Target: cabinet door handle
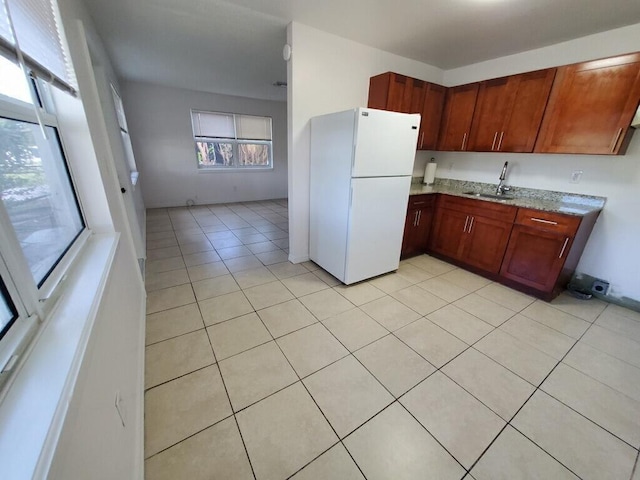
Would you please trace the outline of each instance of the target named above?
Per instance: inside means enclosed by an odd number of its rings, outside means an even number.
[[[423,147],[423,143],[424,137],[425,132],[423,131],[421,135],[420,144],[421,149]]]
[[[419,210],[418,213],[417,222],[417,226],[421,225],[420,224],[421,216],[421,210]]]
[[[531,219],[532,221],[546,224],[553,225],[558,225],[558,223],[554,221],[552,221],[531,217]]]
[[[414,220],[413,225],[414,227],[417,226],[418,216],[419,211],[416,211],[414,215]]]
[[[462,144],[461,146],[461,150],[465,151],[465,146],[467,137],[467,133],[465,132],[463,136]]]
[[[463,227],[463,232],[466,233],[466,229],[469,221],[469,216],[467,215],[465,222],[464,229]]]
[[[493,152],[495,145],[498,133],[497,130],[494,135],[491,149]]]
[[[562,249],[558,258],[560,259],[562,258],[568,243],[569,239],[569,237],[566,237],[566,238],[563,245]]]
[[[504,134],[504,130],[502,133],[501,131],[500,137],[497,148],[497,151],[500,151],[503,140]]]
[[[469,229],[468,231],[469,235],[471,233],[474,222],[475,217],[471,217],[471,221],[469,225]]]
[[[612,153],[614,152],[619,139],[623,129],[621,128],[619,128],[616,135],[610,151]]]

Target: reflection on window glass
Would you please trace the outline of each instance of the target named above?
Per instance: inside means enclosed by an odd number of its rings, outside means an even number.
[[[6,291],[4,285],[0,279],[0,338],[2,337],[8,328],[9,324],[14,320],[17,315],[13,305],[10,300]]]
[[[229,143],[209,141],[196,141],[196,149],[199,165],[204,166],[233,166],[233,144]]]
[[[0,55],[0,94],[8,96],[31,104],[32,102],[28,82],[21,68],[16,64]]]
[[[0,194],[36,282],[40,286],[71,244],[83,229],[84,225],[62,153],[56,130],[52,127],[46,127],[48,140],[44,138],[38,125],[12,119],[0,118]]]
[[[269,166],[269,146],[265,144],[238,144],[238,153],[239,165],[248,166],[254,165],[257,166]]]

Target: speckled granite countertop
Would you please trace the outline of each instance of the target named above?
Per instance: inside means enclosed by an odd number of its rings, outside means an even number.
[[[581,216],[593,212],[602,210],[606,201],[605,197],[592,196],[570,193],[558,192],[517,187],[512,187],[508,195],[515,197],[510,200],[491,199],[463,193],[471,191],[475,193],[495,193],[496,184],[490,184],[457,180],[437,178],[433,186],[422,185],[422,177],[413,177],[411,186],[410,195],[439,193],[520,207]]]

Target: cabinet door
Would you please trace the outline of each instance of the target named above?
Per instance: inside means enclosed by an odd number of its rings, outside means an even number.
[[[503,125],[513,102],[513,88],[509,88],[510,76],[481,82],[472,122],[468,150],[473,151],[497,151],[500,139],[504,136]]]
[[[444,208],[438,208],[436,212],[435,224],[429,245],[431,250],[454,259],[458,259],[462,256],[463,242],[470,217],[469,215],[458,211]]]
[[[417,232],[418,231],[417,226],[419,210],[416,209],[412,210],[408,210],[405,223],[403,240],[401,254],[402,259],[411,257],[420,254],[419,243]]]
[[[462,151],[467,150],[470,129],[477,97],[479,84],[475,83],[448,89],[446,97],[440,135],[438,145],[438,150],[453,151]]]
[[[496,146],[496,151],[522,153],[532,153],[535,144],[556,72],[556,68],[522,74],[511,77],[511,106],[504,121],[501,135]]]
[[[446,93],[446,87],[434,84],[427,83],[425,87],[425,94],[423,107],[421,113],[421,124],[418,145],[418,150],[435,150],[437,147],[437,143],[443,111]]]
[[[394,111],[407,113],[411,104],[411,91],[407,87],[409,79],[407,77],[392,72],[388,72],[370,78],[368,104],[368,108]],[[407,97],[404,93],[409,92]]]
[[[410,102],[409,107],[406,113],[422,113],[425,95],[426,82],[417,79],[409,79],[410,89]]]
[[[640,101],[640,53],[636,53],[617,57],[571,65],[559,68],[556,76],[535,148],[535,152],[554,153],[616,154],[625,152],[627,144],[630,123]]]
[[[433,216],[433,201],[413,202],[414,203],[427,203],[428,205],[416,208],[412,208],[411,199],[406,219],[402,248],[401,258],[408,258],[423,253],[427,251]]]
[[[545,292],[552,291],[565,262],[566,256],[571,248],[572,238],[569,236],[521,225],[514,225],[500,273],[504,277]]]
[[[422,209],[421,208],[418,218],[416,236],[416,240],[421,253],[425,252],[428,248],[430,234],[432,226],[433,216],[433,208],[429,207],[426,207]]]
[[[467,229],[468,234],[465,240],[464,250],[461,260],[470,265],[475,266],[489,272],[498,273],[506,250],[513,224],[511,223],[479,216],[472,216]]]

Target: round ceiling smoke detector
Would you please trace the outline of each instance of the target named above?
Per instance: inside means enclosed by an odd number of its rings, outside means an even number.
[[[285,44],[283,48],[283,53],[282,51],[283,58],[285,61],[289,61],[291,57],[292,49],[290,45],[289,44]]]

